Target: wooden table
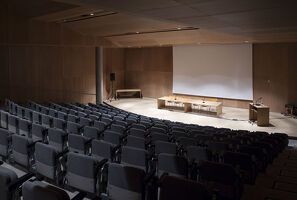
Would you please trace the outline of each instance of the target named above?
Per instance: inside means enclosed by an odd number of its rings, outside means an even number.
[[[256,120],[258,126],[269,126],[269,107],[264,105],[260,105],[251,103],[249,105],[249,120]]]
[[[181,104],[182,103],[184,108],[184,112],[191,112],[193,109],[193,104],[194,106],[203,107],[207,107],[210,111],[213,107],[217,116],[218,116],[222,114],[222,104],[221,102],[207,101],[191,99],[186,98],[182,98],[178,97],[179,98],[173,97],[162,97],[157,99],[158,107],[158,109],[166,108],[166,102],[173,102],[177,104]]]
[[[139,98],[142,98],[142,93],[141,89],[119,89],[117,90],[116,91],[116,99],[118,99],[118,94],[121,93],[130,93],[135,92],[133,93],[138,92],[139,94]]]

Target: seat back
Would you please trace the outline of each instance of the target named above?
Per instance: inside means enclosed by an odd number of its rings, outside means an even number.
[[[130,135],[137,137],[144,138],[146,137],[147,132],[144,130],[136,128],[131,128],[130,131]]]
[[[126,146],[137,148],[144,149],[146,148],[145,143],[145,139],[139,137],[135,137],[135,136],[130,135],[128,136],[127,137],[127,142]]]
[[[176,155],[177,153],[177,147],[175,143],[166,142],[162,141],[157,141],[153,144],[155,144],[155,154],[165,153],[170,154]]]
[[[88,138],[97,139],[101,138],[100,137],[100,133],[99,129],[98,129],[94,127],[89,126],[85,126],[84,129],[83,135]]]
[[[37,124],[33,123],[32,126],[32,131],[31,129],[32,134],[32,138],[33,142],[40,140],[43,142],[46,141],[47,130],[44,126]]]
[[[53,146],[60,152],[64,151],[66,148],[67,147],[66,144],[68,137],[67,138],[68,134],[66,132],[58,129],[53,128],[49,128],[51,129],[48,129],[48,136],[49,144]]]
[[[95,126],[98,130],[99,129],[100,132],[104,131],[106,129],[107,125],[105,122],[99,121],[94,121],[94,128]]]
[[[23,200],[38,200],[42,199],[43,200],[70,200],[70,199],[68,195],[65,191],[61,189],[43,182],[37,181],[28,181],[24,183],[22,189]]]
[[[206,161],[211,159],[211,155],[210,152],[206,149],[201,147],[195,146],[188,146],[186,149],[187,153],[187,157],[189,161],[195,160],[194,161],[197,163],[199,163],[200,160],[206,160]]]
[[[8,189],[9,184],[17,180],[17,175],[13,170],[0,166],[0,194],[1,200],[12,200],[13,198],[13,192]]]
[[[83,126],[90,126],[94,123],[93,122],[91,119],[83,117],[80,117],[79,124]]]
[[[32,158],[33,154],[32,147],[33,142],[32,139],[27,138],[27,137],[14,134],[12,136],[12,148],[13,158],[16,163],[23,166],[27,168],[31,167],[31,163],[30,162]]]
[[[66,121],[62,119],[57,118],[53,118],[53,127],[57,129],[64,130],[66,129]]]
[[[82,126],[80,124],[69,121],[67,123],[67,132],[70,134],[80,134],[80,131]]]
[[[127,165],[139,168],[145,170],[143,171],[148,171],[147,157],[147,153],[148,154],[146,150],[130,147],[125,146],[123,147],[122,148],[121,159],[121,163]]]
[[[74,134],[69,134],[68,137],[68,143],[69,149],[70,151],[79,153],[84,154],[88,154],[89,152],[89,146],[87,143],[89,139],[86,137],[80,135]]]
[[[160,183],[160,188],[159,193],[158,200],[179,200],[183,199],[190,200],[211,200],[212,196],[202,184],[197,182],[197,181],[188,180],[183,178],[165,175],[161,178]]]
[[[110,199],[117,200],[127,199],[132,200],[140,200],[144,199],[145,194],[144,193],[144,186],[143,184],[145,175],[145,171],[138,168],[135,168],[130,166],[126,166],[119,164],[114,163],[110,163],[109,165],[108,172],[109,173],[108,178],[108,182],[107,189],[109,196]]]
[[[104,131],[104,135],[103,140],[111,143],[117,145],[121,143],[121,137],[122,135],[116,132],[110,131]]]
[[[162,153],[158,155],[157,172],[159,178],[164,172],[170,173],[169,174],[169,175],[187,178],[188,176],[188,164],[187,160],[183,157],[170,154]]]
[[[7,129],[8,127],[8,116],[10,114],[2,110],[0,111],[1,113],[1,127]]]
[[[4,158],[8,157],[9,145],[10,147],[11,134],[8,130],[0,128],[0,156],[4,157]]]
[[[37,142],[35,145],[35,153],[36,171],[37,173],[52,180],[54,180],[56,179],[57,171],[57,156],[58,152],[57,149],[50,145],[45,144],[43,143]]]
[[[110,161],[112,161],[114,157],[113,149],[115,148],[115,145],[111,143],[101,140],[92,140],[92,156],[96,158],[101,159],[105,158],[109,160]]]
[[[18,120],[19,122],[19,134],[24,135],[28,136],[26,137],[31,137],[32,135],[31,129],[32,127],[32,123],[29,121],[24,119],[20,119]]]
[[[13,133],[17,133],[18,131],[18,117],[17,117],[13,115],[8,115],[8,130]]]
[[[66,174],[67,184],[68,185],[76,189],[94,194],[98,191],[97,184],[97,178],[98,170],[99,170],[97,166],[98,162],[92,157],[80,154],[70,152],[67,156],[67,170]]]

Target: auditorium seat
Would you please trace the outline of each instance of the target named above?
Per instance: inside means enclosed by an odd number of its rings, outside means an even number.
[[[163,153],[161,153],[158,155],[157,166],[157,176],[160,177],[161,177],[162,174],[166,172],[167,173],[170,175],[180,177],[187,178],[188,176],[188,164],[187,160],[183,157],[175,155]]]
[[[122,140],[122,137],[123,135],[113,131],[107,130],[108,131],[104,131],[104,135],[103,140],[111,143],[117,145],[121,144]]]
[[[160,133],[153,132],[155,133],[151,133],[150,135],[152,143],[154,143],[156,141],[163,141],[168,142],[169,140],[169,138],[166,134]]]
[[[14,197],[14,192],[16,191],[10,191],[9,188],[10,184],[18,179],[17,175],[13,170],[0,166],[0,194],[1,200],[12,200]]]
[[[17,111],[17,115],[19,118],[23,118],[24,116],[24,108],[22,106],[18,106],[17,104],[16,109],[17,109],[16,113]]]
[[[68,114],[60,111],[58,111],[58,118],[63,120],[67,120],[68,115],[66,115]]]
[[[156,155],[161,154],[159,153],[164,153],[176,155],[178,153],[178,149],[176,144],[174,143],[167,142],[161,141],[155,141],[154,144],[154,151]]]
[[[119,125],[115,124],[111,124],[111,126],[110,130],[116,132],[120,134],[124,134],[126,130],[126,127]]]
[[[101,132],[105,130],[107,128],[108,124],[104,122],[100,121],[94,121],[94,127],[96,128]]]
[[[83,135],[88,138],[95,139],[100,139],[101,137],[101,133],[103,132],[100,132],[100,130],[98,128],[89,126],[86,126],[82,129],[84,129],[83,131]]]
[[[28,137],[32,137],[32,133],[31,131],[32,127],[32,123],[30,121],[23,119],[18,119],[19,129],[19,133],[20,135],[24,135]]]
[[[70,134],[80,134],[82,127],[80,124],[69,121],[68,120],[66,127],[67,133]],[[69,118],[69,115],[68,116]]]
[[[1,113],[1,127],[7,129],[8,127],[8,119],[9,113],[6,112],[2,110],[0,111]]]
[[[38,141],[35,145],[35,155],[36,171],[37,177],[41,178],[45,177],[53,181],[53,182],[57,184],[61,184],[62,180],[62,174],[61,167],[59,163],[59,160],[60,156],[58,151],[55,147],[39,142]]]
[[[211,200],[213,199],[213,195],[207,190],[203,184],[196,182],[198,181],[188,180],[183,178],[171,176],[164,174],[160,179],[158,182],[159,187],[158,200],[183,200],[181,199],[190,200]]]
[[[79,117],[71,114],[68,114],[67,118],[68,122],[77,123],[79,122]]]
[[[99,120],[101,115],[98,116],[98,115],[93,114],[89,114],[89,118],[94,121],[98,121]]]
[[[128,127],[128,123],[126,121],[116,120],[114,118],[113,122],[114,124],[119,125],[126,128]]]
[[[33,123],[32,126],[31,133],[32,131],[32,138],[33,142],[39,141],[46,142],[47,140],[47,128],[41,125]]]
[[[79,124],[83,126],[92,126],[93,125],[93,121],[91,119],[84,117],[80,117],[79,120]]]
[[[199,164],[199,181],[204,184],[205,184],[208,189],[215,191],[217,191],[218,198],[226,199],[231,200],[239,200],[240,198],[243,186],[240,176],[234,169],[231,165],[224,164],[215,162],[205,161],[201,161]]]
[[[165,134],[167,133],[166,129],[154,126],[150,128],[150,133],[154,133]]]
[[[108,125],[110,125],[111,124],[113,120],[111,118],[107,118],[102,115],[101,120],[103,122],[107,124]]]
[[[117,148],[115,144],[110,143],[103,140],[98,140],[94,139],[96,140],[92,140],[92,151],[91,155],[96,158],[100,159],[104,159],[105,158],[109,160],[110,161],[114,161],[116,158],[116,152],[118,148]]]
[[[77,116],[78,115],[78,111],[74,110],[75,109],[70,109],[69,112],[70,115]]]
[[[133,135],[128,135],[127,137],[127,141],[126,146],[137,148],[144,149],[146,149],[146,143],[145,139],[139,137],[131,136]]]
[[[53,146],[60,152],[65,151],[63,150],[67,149],[67,144],[68,136],[67,132],[57,129],[53,128],[49,128],[51,129],[48,129],[48,140],[49,144]]]
[[[212,156],[211,157],[211,152],[210,152],[205,148],[200,147],[196,146],[188,146],[186,149],[186,153],[188,161],[189,161],[193,162],[198,163],[202,160],[206,161],[211,160]]]
[[[147,137],[147,132],[143,129],[136,128],[132,128],[129,130],[129,134],[133,136],[143,138]]]
[[[197,143],[196,139],[192,138],[184,137],[179,137],[178,139],[177,137],[177,142],[181,145],[182,145],[185,150],[188,146],[196,146],[197,144]]]
[[[106,199],[115,200],[141,200],[145,199],[146,194],[145,191],[146,179],[147,181],[145,171],[141,169],[114,163],[110,163],[108,169],[108,181]]]
[[[71,152],[70,151],[67,155],[67,160],[66,167],[67,165],[66,176],[66,185],[67,185],[77,190],[89,193],[90,195],[99,196],[102,189],[101,186],[101,173],[102,169],[107,161],[107,159],[98,160],[90,156],[80,154]]]
[[[57,118],[58,116],[58,112],[57,111],[53,109],[49,109],[49,111],[48,115],[54,118]]]
[[[131,128],[133,128],[145,131],[146,130],[146,126],[142,124],[133,123],[131,126]]]
[[[11,134],[8,130],[0,128],[0,155],[4,161],[5,160],[7,159],[9,155],[9,151],[11,140],[12,132]]]
[[[24,136],[13,134],[12,137],[12,150],[13,158],[14,162],[24,167],[29,170],[31,170],[33,160],[34,148],[34,144],[32,140]]]
[[[57,129],[64,130],[66,129],[66,121],[58,118],[53,118],[53,127]]]
[[[122,146],[121,157],[121,162],[122,164],[130,166],[139,168],[145,171],[146,172],[148,172],[149,168],[148,161],[148,153],[146,150],[137,148],[124,146],[123,148]]]
[[[32,119],[33,123],[40,124],[41,124],[41,114],[39,112],[33,111],[32,114]]]
[[[68,146],[70,151],[88,155],[90,153],[91,139],[81,135],[73,134],[68,134]]]
[[[18,117],[13,115],[8,115],[8,130],[11,132],[16,134],[17,132],[18,134]]]
[[[26,119],[32,122],[33,121],[32,117],[33,118],[32,110],[31,110],[27,108],[25,108],[24,111],[24,119]]]

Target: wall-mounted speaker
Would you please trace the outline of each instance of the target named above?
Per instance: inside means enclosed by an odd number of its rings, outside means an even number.
[[[110,73],[110,81],[115,81],[115,73]]]

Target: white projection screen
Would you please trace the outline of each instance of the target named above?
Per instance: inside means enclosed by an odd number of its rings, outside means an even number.
[[[253,100],[252,77],[252,44],[239,44],[237,45],[212,45],[190,46],[177,46],[173,47],[173,93],[210,97],[227,98],[232,99]]]

